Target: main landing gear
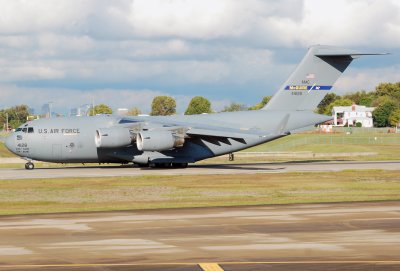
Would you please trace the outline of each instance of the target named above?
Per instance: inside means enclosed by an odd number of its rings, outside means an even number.
[[[25,165],[25,169],[29,170],[33,170],[34,168],[34,164],[31,162],[27,162]]]
[[[188,164],[189,163],[149,163],[149,167],[152,168],[187,168]]]

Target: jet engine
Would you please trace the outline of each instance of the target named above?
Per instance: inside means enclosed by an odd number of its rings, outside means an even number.
[[[97,147],[100,148],[107,148],[122,147],[127,146],[131,144],[134,137],[129,130],[130,129],[119,127],[116,127],[112,128],[104,128],[96,130],[95,141]]]
[[[137,146],[138,150],[143,151],[163,151],[171,149],[175,147],[182,147],[184,143],[184,139],[183,136],[179,136],[174,134],[170,131],[144,131],[137,134],[136,141]]]

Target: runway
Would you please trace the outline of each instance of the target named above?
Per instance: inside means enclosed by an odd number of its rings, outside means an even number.
[[[274,206],[260,206],[137,211],[13,216],[0,217],[0,270],[103,270],[204,270],[208,271],[239,270],[400,270],[400,202],[372,202],[365,203],[317,204]]]
[[[232,163],[222,164],[194,164],[185,169],[153,169],[149,168],[143,169],[130,166],[116,166],[64,167],[63,166],[52,168],[37,168],[33,170],[17,169],[0,169],[0,179],[50,178],[83,177],[102,177],[125,176],[162,175],[199,175],[222,174],[243,174],[266,173],[301,172],[332,172],[346,170],[370,170],[374,169],[383,170],[400,170],[400,161],[311,161],[307,162],[264,163],[250,163],[236,164]]]

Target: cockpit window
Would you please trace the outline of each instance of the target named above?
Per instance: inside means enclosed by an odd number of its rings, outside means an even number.
[[[22,125],[15,130],[17,132],[22,132],[26,133],[28,131],[27,129],[28,123],[26,123]]]
[[[34,128],[32,127],[25,127],[23,128],[18,128],[17,127],[16,132],[22,131],[24,133],[34,133]]]

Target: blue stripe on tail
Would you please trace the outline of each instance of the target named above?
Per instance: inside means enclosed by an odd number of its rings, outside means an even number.
[[[327,91],[331,90],[332,86],[322,86],[318,85],[314,86],[298,85],[288,85],[283,89],[288,90],[327,90]]]

